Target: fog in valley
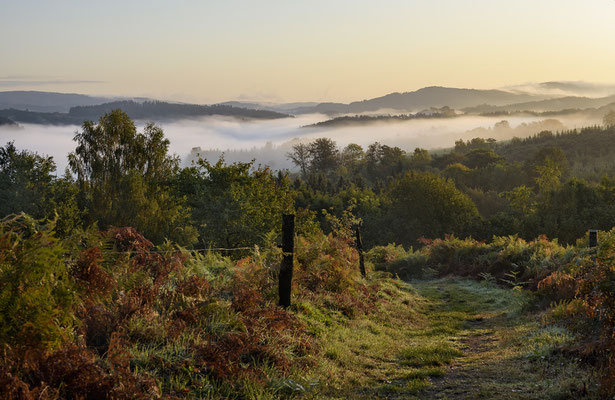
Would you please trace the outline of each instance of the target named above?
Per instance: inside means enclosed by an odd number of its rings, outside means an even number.
[[[277,169],[294,168],[285,155],[298,142],[306,142],[321,137],[330,137],[341,147],[353,142],[365,147],[377,141],[390,146],[397,146],[409,152],[419,147],[431,150],[452,147],[455,141],[461,139],[467,140],[476,137],[493,138],[499,141],[532,135],[544,130],[556,131],[577,128],[601,123],[601,121],[574,115],[559,116],[551,118],[528,116],[485,117],[471,116],[437,119],[424,119],[390,122],[378,122],[335,127],[308,128],[304,126],[329,119],[324,114],[310,114],[290,118],[270,120],[244,120],[233,118],[216,117],[160,123],[170,143],[170,151],[181,158],[183,165],[189,165],[192,160],[199,156],[214,162],[223,154],[227,162],[255,160],[257,164]],[[19,128],[0,127],[0,145],[13,140],[17,148],[53,156],[57,166],[58,174],[62,175],[67,165],[66,155],[75,149],[73,137],[79,126],[50,126],[30,124],[21,124]],[[142,129],[144,122],[138,122],[138,131]]]

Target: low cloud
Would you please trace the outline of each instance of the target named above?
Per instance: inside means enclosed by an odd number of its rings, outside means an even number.
[[[559,96],[571,96],[590,97],[594,98],[610,96],[615,94],[615,84],[600,83],[596,83],[581,81],[549,81],[551,82],[531,83],[527,83],[518,85],[508,86],[502,89],[515,92],[527,93],[540,95]]]
[[[572,129],[602,122],[572,115],[556,117],[560,124],[545,125],[542,121],[546,118],[517,116],[501,117],[490,117],[464,116],[456,118],[416,120],[397,122],[347,126],[333,129],[321,128],[301,128],[305,126],[328,118],[318,113],[291,118],[262,121],[248,121],[229,118],[215,117],[164,123],[160,124],[170,142],[170,151],[181,157],[186,166],[191,156],[197,153],[214,161],[224,152],[227,161],[249,161],[255,157],[257,163],[275,168],[287,168],[292,167],[285,155],[297,141],[307,142],[320,137],[330,137],[341,147],[351,143],[357,143],[365,148],[376,141],[392,146],[398,146],[407,151],[411,151],[418,147],[429,149],[452,147],[455,141],[461,139],[467,140],[476,137],[492,137],[498,140],[505,140],[515,136],[528,136],[550,127]],[[58,168],[58,173],[62,174],[67,165],[67,156],[76,146],[73,137],[79,126],[50,126],[23,124],[21,129],[0,128],[0,145],[4,145],[9,141],[14,141],[17,147],[53,156]],[[509,129],[493,128],[504,119],[508,121]],[[142,129],[143,124],[138,122],[138,130]]]

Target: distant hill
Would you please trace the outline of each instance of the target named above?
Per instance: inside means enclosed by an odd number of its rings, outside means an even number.
[[[353,102],[348,104],[340,103],[321,103],[312,107],[305,107],[295,110],[299,113],[303,113],[346,114],[372,112],[380,110],[391,110],[413,112],[432,107],[439,108],[446,106],[457,109],[485,104],[498,105],[504,105],[516,103],[543,100],[551,96],[537,95],[522,93],[515,93],[499,90],[485,90],[450,88],[433,86],[424,88],[411,92],[388,94],[384,96],[366,100]]]
[[[225,105],[244,108],[266,110],[284,113],[294,114],[301,113],[299,111],[305,108],[311,108],[319,104],[315,102],[304,102],[282,103],[257,103],[253,102],[231,101],[220,103],[217,105]]]
[[[545,100],[510,104],[509,105],[497,106],[490,104],[483,104],[476,106],[464,108],[462,111],[469,113],[483,113],[506,112],[531,111],[538,112],[552,112],[569,109],[578,109],[601,108],[615,102],[615,95],[604,97],[594,98],[571,96]]]
[[[1,117],[0,115],[0,127],[17,127],[19,126],[17,123],[10,119],[5,117]]]
[[[413,114],[383,115],[346,115],[337,117],[327,120],[304,126],[302,128],[331,128],[344,126],[361,125],[377,123],[398,122],[421,119],[452,118],[458,116],[453,109],[446,107],[441,108],[434,108]]]
[[[62,93],[35,91],[4,91],[0,93],[0,109],[7,109],[26,110],[38,112],[68,112],[71,107],[76,106],[84,106],[101,104],[110,101],[110,98],[98,97],[94,97],[86,95],[69,93]]]
[[[76,94],[29,91],[14,91],[0,92],[0,110],[7,109],[35,112],[70,114],[71,115],[23,115],[18,118],[45,119],[60,121],[70,121],[72,116],[79,117],[95,118],[112,107],[125,107],[131,117],[139,119],[152,119],[156,120],[207,115],[227,115],[249,118],[280,118],[292,114],[322,113],[331,116],[365,114],[380,112],[399,113],[415,113],[425,109],[447,107],[473,114],[526,111],[545,112],[553,112],[564,110],[599,108],[615,101],[615,95],[599,98],[576,96],[565,96],[552,92],[533,92],[539,90],[562,92],[582,91],[607,92],[615,87],[577,82],[547,82],[529,87],[517,87],[512,90],[486,90],[430,86],[411,92],[393,93],[370,99],[348,103],[325,102],[321,103],[307,102],[279,103],[230,101],[211,105],[201,105],[154,101],[146,99],[113,99]]]
[[[14,121],[25,123],[61,125],[75,124],[80,125],[86,120],[96,121],[103,115],[111,110],[120,108],[135,120],[167,121],[206,116],[226,116],[245,119],[273,119],[290,117],[289,115],[271,111],[250,109],[219,105],[210,106],[189,104],[181,104],[153,101],[148,101],[141,103],[133,101],[116,101],[99,105],[71,107],[67,114],[55,112],[51,113],[27,111],[12,109],[0,110],[0,117],[8,118]]]
[[[98,106],[74,107],[70,109],[69,115],[82,119],[96,119],[102,115],[114,109],[120,108],[129,115],[132,119],[143,120],[171,120],[215,115],[254,119],[271,119],[286,118],[290,115],[267,110],[257,110],[226,105],[209,105],[183,104],[154,101],[148,101],[141,103],[130,101],[118,101],[103,104]]]

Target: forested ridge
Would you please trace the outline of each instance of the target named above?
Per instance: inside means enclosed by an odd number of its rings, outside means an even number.
[[[249,119],[274,119],[291,117],[288,115],[273,111],[251,109],[218,104],[212,105],[204,105],[173,103],[158,101],[150,101],[138,102],[130,100],[122,100],[97,105],[77,106],[71,107],[67,113],[57,112],[48,112],[32,111],[12,108],[0,110],[0,117],[10,119],[16,122],[52,125],[80,125],[85,119],[96,120],[101,116],[115,109],[122,108],[132,119],[141,120],[149,120],[164,121],[211,116],[224,116]]]
[[[615,214],[614,123],[607,115],[604,125],[563,132],[544,131],[532,137],[504,142],[482,138],[456,142],[454,148],[436,153],[418,148],[411,152],[376,142],[365,148],[353,143],[341,148],[329,137],[295,145],[287,155],[299,172],[275,171],[248,163],[211,163],[201,159],[186,168],[172,155],[162,127],[152,123],[139,130],[127,112],[114,108],[95,121],[84,121],[76,134],[67,172],[57,176],[54,159],[6,144],[0,150],[0,395],[10,399],[59,398],[356,398],[428,396],[428,391],[455,385],[445,377],[464,360],[480,359],[480,343],[467,337],[478,329],[491,329],[512,355],[494,369],[527,368],[531,378],[548,369],[549,382],[522,391],[548,397],[600,398],[615,392],[612,349],[615,318],[613,263]],[[293,298],[290,308],[278,307],[277,281],[282,257],[280,226],[283,213],[295,215]],[[357,226],[363,234],[368,273],[363,277],[358,268]],[[598,247],[588,247],[587,229],[598,229]],[[525,385],[536,385],[536,379],[528,378]]]

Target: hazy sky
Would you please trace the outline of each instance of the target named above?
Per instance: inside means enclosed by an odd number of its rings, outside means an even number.
[[[153,97],[210,103],[225,100],[295,101],[350,101],[373,97],[396,91],[408,91],[431,85],[484,88],[553,80],[581,80],[611,83],[615,81],[615,0],[388,0],[372,1],[300,0],[140,1],[0,0],[0,90],[39,90]]]

